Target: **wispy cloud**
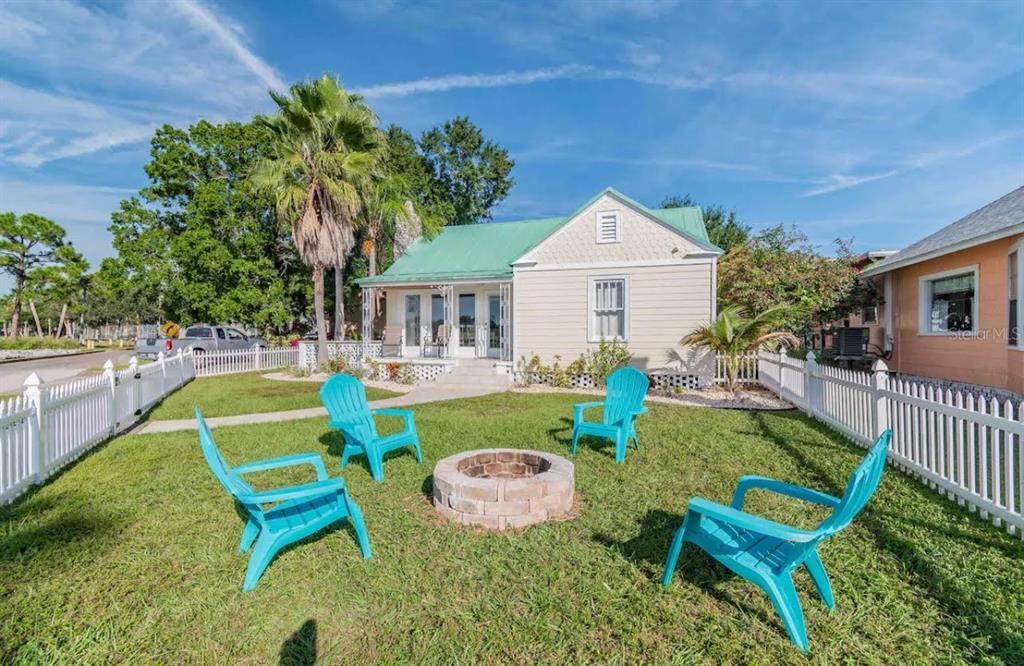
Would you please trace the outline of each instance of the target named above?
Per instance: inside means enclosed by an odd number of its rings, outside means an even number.
[[[900,173],[928,168],[945,164],[968,157],[989,148],[1013,139],[1024,136],[1024,129],[1016,129],[999,133],[957,146],[944,146],[930,150],[904,160],[906,166],[901,169],[891,169],[881,173],[857,176],[834,174],[827,178],[816,181],[819,186],[801,194],[802,198],[813,197],[854,187],[862,184],[880,180],[894,176]]]
[[[870,182],[880,180],[891,177],[897,174],[898,170],[891,170],[883,173],[855,176],[839,174],[833,174],[824,180],[820,186],[801,194],[801,198],[813,197],[846,189]]]
[[[397,83],[373,85],[354,90],[368,98],[400,97],[420,93],[442,92],[456,89],[473,88],[489,88],[526,85],[549,81],[580,78],[594,71],[589,65],[569,64],[556,67],[507,72],[496,74],[456,74]]]
[[[161,123],[188,124],[201,117],[213,120],[251,113],[267,102],[266,89],[286,87],[276,71],[245,46],[244,33],[198,0],[175,0],[170,3],[125,4],[116,9],[62,1],[28,4],[8,4],[0,7],[0,55],[32,84],[0,80],[0,161],[35,169],[50,162],[144,142]]]
[[[207,32],[218,41],[270,88],[276,90],[284,90],[288,87],[271,66],[257,56],[242,43],[235,31],[227,27],[224,21],[219,18],[208,9],[194,0],[177,0],[174,4],[196,27]]]
[[[58,181],[41,181],[22,179],[0,179],[0,190],[3,194],[3,208],[18,213],[35,212],[65,224],[69,221],[83,222],[95,225],[109,225],[111,211],[116,210],[119,201],[135,194],[135,190],[119,187],[82,185]]]
[[[704,169],[755,173],[760,171],[760,167],[750,164],[727,162],[714,160],[664,157],[648,157],[636,158],[601,155],[588,155],[582,152],[574,157],[581,161],[620,164],[635,166],[675,167]]]
[[[647,19],[653,19],[672,11],[678,3],[678,0],[569,0],[565,5],[577,15],[585,20],[593,21],[624,18]]]
[[[756,89],[782,92],[795,98],[843,103],[876,105],[887,103],[887,95],[906,90],[953,90],[955,83],[938,78],[870,74],[851,72],[804,72],[793,74],[778,74],[758,72],[746,72],[722,74],[676,71],[668,67],[653,67],[661,62],[661,56],[634,44],[635,48],[626,48],[623,58],[634,67],[626,68],[603,68],[586,64],[573,64],[493,74],[485,73],[451,74],[408,81],[365,86],[355,91],[369,98],[402,97],[425,93],[437,93],[469,88],[493,88],[524,85],[561,80],[624,81],[674,89]]]
[[[1019,137],[1024,136],[1024,129],[1016,129],[996,134],[961,146],[944,146],[927,151],[911,159],[908,164],[912,168],[925,168],[968,157],[985,149]]]

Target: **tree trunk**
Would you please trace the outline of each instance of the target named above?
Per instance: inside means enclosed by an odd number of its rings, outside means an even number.
[[[334,268],[335,278],[334,319],[334,340],[341,341],[345,339],[344,330],[345,321],[344,310],[344,290],[343,275],[344,267],[343,262],[339,262]]]
[[[314,296],[314,304],[317,332],[317,369],[325,368],[328,358],[324,294],[324,267],[321,263],[313,266]]]
[[[369,276],[375,276],[377,273],[377,223],[371,223],[369,230],[369,235],[371,242],[369,257]]]
[[[37,311],[35,305],[34,299],[29,299],[29,304],[31,313],[33,317],[34,322],[38,338],[39,337],[43,337],[43,333],[41,325],[39,320]]]
[[[56,334],[58,338],[62,335],[62,330],[64,327],[66,322],[67,304],[66,302],[62,305]],[[70,337],[70,334],[67,336]]]
[[[25,283],[25,279],[23,275],[17,275],[13,299],[13,310],[10,330],[8,332],[8,338],[13,339],[17,338],[21,323],[22,299],[22,295]]]
[[[20,325],[21,303],[18,294],[16,293],[14,298],[12,318],[10,327],[7,333],[7,337],[10,339],[16,339],[18,336],[18,332]]]

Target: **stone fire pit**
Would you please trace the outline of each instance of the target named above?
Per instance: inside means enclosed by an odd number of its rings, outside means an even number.
[[[465,452],[448,457],[436,463],[433,479],[433,502],[438,512],[453,521],[499,530],[524,527],[565,515],[572,507],[574,496],[574,465],[563,457],[540,451],[509,449],[488,449]]]

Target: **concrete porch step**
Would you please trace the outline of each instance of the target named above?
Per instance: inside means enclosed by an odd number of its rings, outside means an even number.
[[[461,359],[451,372],[441,376],[433,383],[437,386],[468,388],[491,388],[497,390],[505,390],[511,386],[511,378],[506,374],[499,374],[496,369],[494,359]]]

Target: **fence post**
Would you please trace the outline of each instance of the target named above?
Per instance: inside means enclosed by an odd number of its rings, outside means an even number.
[[[135,415],[140,415],[142,411],[138,408],[141,406],[141,387],[140,376],[138,368],[138,361],[137,357],[133,355],[129,360],[129,364],[130,376],[132,380],[133,403]]]
[[[164,354],[162,351],[157,354],[157,364],[159,365],[161,376],[161,396],[166,395],[167,391],[166,384],[166,363]]]
[[[29,446],[31,458],[31,475],[33,483],[41,483],[44,478],[44,439],[43,416],[43,395],[41,387],[45,383],[40,376],[33,371],[24,382],[24,396],[26,403],[32,406],[34,411],[33,417],[30,421],[29,436]]]
[[[889,428],[888,398],[881,393],[888,386],[888,367],[882,359],[877,359],[872,366],[873,379],[872,388],[872,417],[874,438],[878,438],[883,432]]]
[[[261,352],[260,348],[258,344],[253,344],[252,350],[254,357],[254,370],[258,371],[262,369],[261,358]]]
[[[117,414],[118,412],[116,402],[116,387],[117,381],[112,360],[108,359],[103,366],[103,374],[110,388],[110,409],[109,407],[110,435],[113,436],[117,431]]]
[[[177,354],[177,360],[179,368],[179,386],[183,385],[185,382],[186,373],[185,368],[185,362],[183,349],[179,347]]]
[[[804,376],[805,396],[806,406],[805,410],[808,416],[815,417],[816,383],[816,376],[817,366],[816,357],[813,350],[809,350],[806,356],[806,362],[804,366]]]

